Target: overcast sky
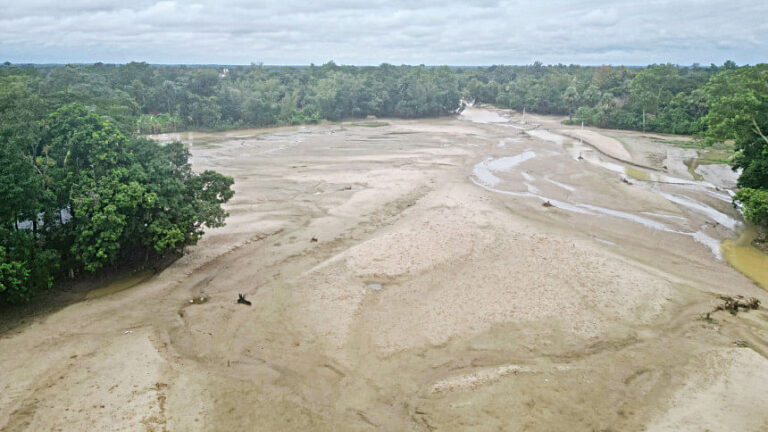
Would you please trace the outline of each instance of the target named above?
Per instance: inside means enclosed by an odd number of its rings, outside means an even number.
[[[768,0],[569,0],[481,0],[456,2],[447,0],[314,0],[308,1],[192,0],[181,1],[131,0],[0,0],[0,61],[44,63],[146,61],[151,63],[286,64],[320,64],[333,59],[338,64],[439,64],[462,65],[527,64],[537,60],[548,63],[613,64],[645,65],[651,63],[706,64],[734,60],[739,64],[768,62]]]

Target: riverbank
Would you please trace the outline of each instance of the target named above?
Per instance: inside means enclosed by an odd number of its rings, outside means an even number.
[[[482,109],[454,118],[415,120],[384,119],[387,125],[368,127],[347,123],[187,136],[195,170],[214,169],[235,178],[236,195],[227,207],[231,215],[226,227],[209,231],[199,244],[164,271],[130,288],[76,303],[0,337],[0,368],[7,372],[0,377],[0,430],[85,430],[122,428],[126,430],[475,430],[479,428],[513,430],[760,430],[768,418],[758,407],[768,405],[768,312],[765,308],[736,314],[714,310],[721,295],[756,297],[766,305],[768,294],[716,256],[720,240],[733,236],[741,224],[725,192],[704,181],[649,169],[645,181],[627,175],[626,165],[564,135],[558,118],[518,118],[519,113]],[[251,307],[235,302],[244,293]]]

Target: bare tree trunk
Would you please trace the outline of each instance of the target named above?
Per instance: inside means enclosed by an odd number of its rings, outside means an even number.
[[[642,119],[643,128],[643,132],[645,132],[646,126],[646,112],[645,108],[643,108]]]

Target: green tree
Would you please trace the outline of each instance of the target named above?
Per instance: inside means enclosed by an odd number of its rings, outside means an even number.
[[[565,90],[564,96],[563,96],[568,107],[569,120],[573,120],[573,113],[575,105],[579,97],[578,91],[573,83]]]
[[[768,124],[768,63],[760,65],[725,71],[713,77],[705,87],[709,111],[704,120],[707,126],[707,134],[711,139],[722,140],[734,140],[737,152],[733,160],[733,167],[744,169],[738,181],[740,186],[750,188],[768,188]]]
[[[738,181],[739,186],[744,187],[735,195],[735,200],[743,205],[745,217],[754,223],[768,225],[768,135],[768,64],[735,69],[731,68],[711,78],[705,88],[709,110],[704,120],[707,125],[707,134],[710,139],[719,140],[734,140],[737,151],[732,162],[734,169],[743,169]]]
[[[194,173],[189,163],[189,153],[180,142],[162,146],[153,141],[124,134],[109,118],[100,115],[80,104],[68,104],[47,115],[27,109],[32,96],[17,99],[25,86],[11,85],[0,89],[0,113],[8,114],[0,117],[0,191],[4,199],[0,205],[0,301],[13,303],[26,301],[42,289],[50,288],[56,276],[94,271],[136,256],[161,255],[170,252],[182,252],[185,246],[196,243],[203,234],[203,229],[222,226],[227,216],[223,206],[233,195],[232,179],[212,171]],[[41,123],[39,130],[31,127]]]
[[[745,219],[757,225],[768,226],[768,190],[762,189],[743,188],[736,192],[734,199],[743,205]]]
[[[646,117],[647,113],[656,113],[660,106],[673,97],[669,89],[673,86],[678,74],[677,68],[671,65],[653,65],[639,72],[632,80],[629,85],[630,94],[633,100],[637,102],[641,108],[642,112],[642,119],[643,131],[646,127]]]

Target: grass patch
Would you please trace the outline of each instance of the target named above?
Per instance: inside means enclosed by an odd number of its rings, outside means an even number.
[[[652,139],[654,142],[663,144],[672,145],[680,148],[691,149],[702,149],[704,148],[703,144],[695,141],[668,140],[656,139]]]
[[[699,160],[699,164],[726,164],[730,163],[730,159],[709,158],[702,158],[700,159]]]
[[[733,148],[721,149],[711,148],[706,150],[701,153],[698,160],[699,164],[725,164],[729,163],[734,153]]]

